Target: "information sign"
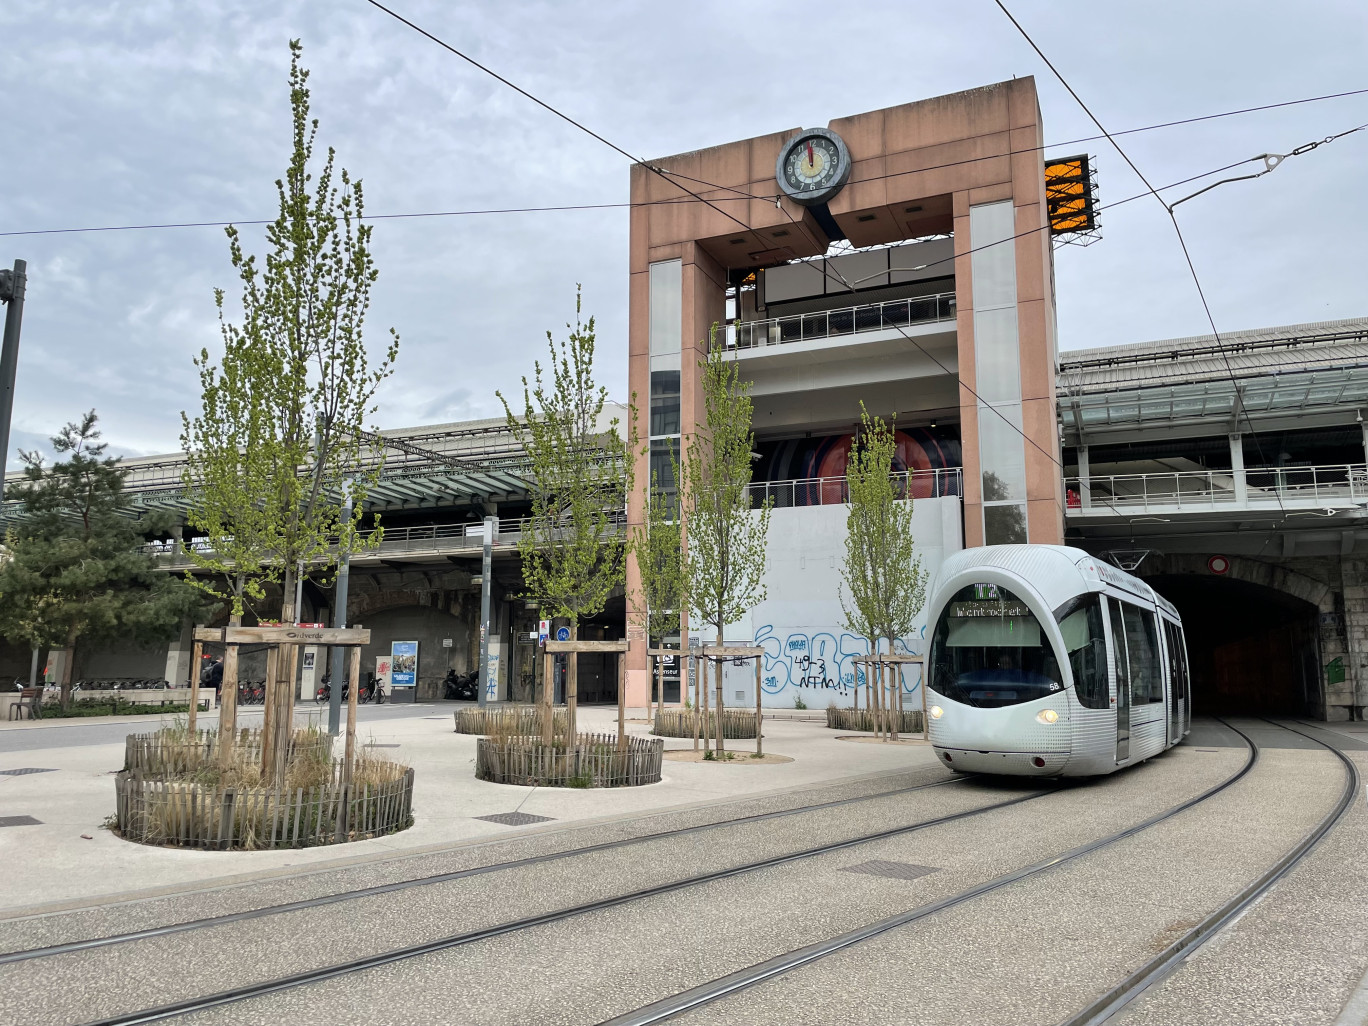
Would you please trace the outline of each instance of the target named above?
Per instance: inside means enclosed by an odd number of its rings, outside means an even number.
[[[418,655],[418,641],[393,641],[391,648],[391,680],[393,688],[416,687]]]

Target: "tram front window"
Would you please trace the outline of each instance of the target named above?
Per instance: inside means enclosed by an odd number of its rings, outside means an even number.
[[[942,613],[932,637],[930,688],[955,702],[983,708],[1001,707],[1035,700],[1062,690],[1062,676],[1054,653],[1037,619],[1027,606],[1007,589],[996,585],[976,584],[957,591]]]

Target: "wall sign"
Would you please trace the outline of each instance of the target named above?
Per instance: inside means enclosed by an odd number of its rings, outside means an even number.
[[[1211,572],[1218,575],[1223,575],[1229,572],[1230,566],[1230,562],[1228,558],[1222,555],[1212,555],[1208,561],[1208,567]]]

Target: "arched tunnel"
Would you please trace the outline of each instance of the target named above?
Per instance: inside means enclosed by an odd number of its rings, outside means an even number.
[[[1311,603],[1261,585],[1218,576],[1162,575],[1145,579],[1177,608],[1183,621],[1192,673],[1193,712],[1198,715],[1281,716],[1319,715],[1320,698],[1317,608]]]

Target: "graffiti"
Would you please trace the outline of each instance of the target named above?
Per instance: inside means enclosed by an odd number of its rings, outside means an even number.
[[[852,633],[820,628],[780,628],[767,624],[756,629],[753,644],[765,649],[761,682],[764,692],[772,696],[780,694],[790,687],[799,691],[827,691],[833,699],[850,696],[857,686],[862,687],[866,684],[864,669],[855,663],[855,659],[870,654],[869,642],[864,638]],[[894,647],[896,653],[914,655],[923,652],[925,627],[897,641]],[[920,669],[911,666],[903,674],[904,695],[914,694],[920,684]]]

